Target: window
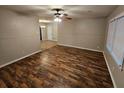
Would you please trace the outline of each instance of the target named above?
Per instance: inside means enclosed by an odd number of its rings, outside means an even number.
[[[109,23],[108,33],[107,40],[107,47],[110,52],[112,51],[113,44],[115,32],[115,26],[116,28],[115,23],[117,22],[113,21]]]
[[[120,66],[121,65],[122,67],[124,56],[124,17],[120,17],[122,18],[119,18],[109,23],[109,26],[107,40],[107,48],[111,54],[114,59],[115,59],[116,63]]]

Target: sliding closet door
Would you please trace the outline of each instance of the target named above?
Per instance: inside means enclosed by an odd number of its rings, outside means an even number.
[[[121,18],[117,20],[116,29],[116,31],[113,41],[114,39],[113,43],[113,47],[112,54],[116,61],[118,65],[122,65],[122,63],[124,55],[124,17]]]
[[[115,29],[116,25],[116,23],[117,22],[113,21],[109,23],[108,33],[107,40],[107,48],[111,53],[113,46],[113,41],[115,33],[116,27]]]

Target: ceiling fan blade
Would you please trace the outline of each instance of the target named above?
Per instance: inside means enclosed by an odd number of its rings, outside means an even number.
[[[65,13],[62,15],[67,16],[69,15]]]
[[[71,20],[73,19],[70,17],[66,17],[66,19]]]

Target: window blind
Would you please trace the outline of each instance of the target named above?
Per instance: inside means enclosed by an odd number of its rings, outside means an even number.
[[[107,47],[110,52],[111,52],[113,47],[113,43],[115,32],[115,23],[117,22],[113,21],[109,23],[108,33],[107,40]]]
[[[115,61],[118,65],[122,65],[123,64],[124,52],[124,17],[123,17],[116,19],[116,20],[110,23],[109,24],[108,34],[107,39],[107,48],[112,56],[115,60]]]

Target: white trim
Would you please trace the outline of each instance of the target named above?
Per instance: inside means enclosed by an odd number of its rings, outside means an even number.
[[[102,52],[104,51],[98,50],[87,48],[81,47],[70,45],[62,44],[58,44],[58,45],[70,47],[81,49],[82,49],[93,51],[98,52]]]
[[[1,68],[8,65],[18,61],[25,58],[35,54],[41,52],[41,50],[39,50],[37,51],[32,53],[20,58],[14,60],[6,63],[2,65],[0,65],[0,69]]]
[[[106,57],[104,52],[103,51],[103,55],[105,59],[105,61],[107,65],[107,67],[109,71],[109,73],[111,77],[114,87],[115,88],[117,88],[114,78],[111,71]]]

